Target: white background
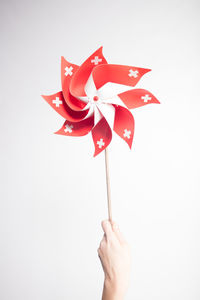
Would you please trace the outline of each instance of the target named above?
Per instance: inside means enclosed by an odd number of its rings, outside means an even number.
[[[104,54],[109,63],[138,66],[153,69],[141,81],[138,86],[149,90],[161,101],[161,105],[151,105],[133,110],[136,126],[132,150],[115,134],[109,148],[112,191],[113,215],[131,245],[133,260],[131,284],[126,300],[200,300],[200,239],[200,199],[199,176],[200,166],[199,153],[200,149],[199,136],[200,125],[199,116],[200,103],[199,90],[199,59],[200,9],[199,1],[190,0],[156,1],[29,1],[9,1],[1,1],[0,15],[1,41],[1,91],[1,108],[0,112],[1,146],[0,255],[0,300],[28,300],[101,299],[103,274],[97,252],[102,235],[100,221],[107,218],[104,153],[92,158],[94,149],[91,135],[79,138],[71,138],[52,134],[62,126],[64,120],[41,98],[40,94],[51,94],[61,90],[60,69],[60,59],[62,55],[69,61],[80,64],[93,52],[102,45]]]

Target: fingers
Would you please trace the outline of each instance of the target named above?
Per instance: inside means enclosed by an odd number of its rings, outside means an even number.
[[[98,249],[97,250],[99,257],[103,256],[102,255],[102,251],[104,251],[106,247],[106,243],[107,244],[105,233],[101,241]]]
[[[114,232],[120,243],[122,244],[126,243],[126,241],[124,237],[119,228],[118,224],[116,222],[112,221],[111,223],[113,232]]]
[[[105,272],[104,264],[103,263],[103,259],[102,252],[100,248],[97,249],[99,259],[100,259],[101,264],[104,271]]]
[[[101,222],[102,228],[106,236],[106,238],[111,239],[112,239],[112,238],[114,235],[111,224],[108,220],[105,220]]]
[[[112,221],[105,220],[101,222],[104,233],[105,241],[107,240],[105,239],[112,240],[116,240],[120,242],[122,244],[126,243],[126,241],[122,233],[121,232],[117,223],[113,221]],[[103,243],[103,240],[102,241]]]
[[[106,238],[105,233],[100,243],[100,249],[103,249],[105,247],[106,243]]]

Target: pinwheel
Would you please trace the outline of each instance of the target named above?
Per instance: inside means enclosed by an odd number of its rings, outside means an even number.
[[[129,89],[136,85],[142,76],[152,70],[131,66],[120,65],[112,64],[108,64],[102,53],[102,46],[79,66],[69,62],[63,57],[61,59],[61,74],[62,90],[52,95],[46,96],[42,96],[51,106],[51,107],[65,119],[63,126],[55,133],[60,135],[71,136],[82,136],[91,132],[95,148],[94,157],[105,149],[108,200],[109,218],[111,220],[110,191],[109,182],[108,163],[107,148],[111,141],[113,131],[121,137],[128,145],[131,149],[134,132],[134,119],[130,110],[142,106],[152,103],[160,103],[153,94],[146,90],[142,89]],[[106,87],[108,83],[116,84],[118,89],[113,88],[108,91]],[[129,88],[126,91],[125,86]]]

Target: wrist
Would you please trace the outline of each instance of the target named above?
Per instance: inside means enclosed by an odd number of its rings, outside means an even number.
[[[109,300],[124,300],[125,295],[127,291],[128,286],[122,281],[124,280],[115,279],[105,278],[104,283],[104,290],[105,294],[109,294],[110,295]],[[105,299],[107,299],[106,297]]]

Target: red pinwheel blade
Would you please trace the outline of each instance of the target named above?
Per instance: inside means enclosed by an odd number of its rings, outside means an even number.
[[[112,138],[112,132],[109,125],[104,117],[101,118],[101,119],[92,130],[92,136],[95,148],[94,157],[104,150],[110,143]]]
[[[101,65],[93,69],[92,73],[96,88],[98,89],[108,82],[111,82],[125,85],[130,86],[135,86],[142,76],[152,70],[148,69],[141,68],[129,66],[120,65],[108,64],[106,65]]]
[[[133,116],[130,111],[125,108],[121,106],[116,106],[115,104],[115,115],[114,126],[113,130],[129,145],[130,149],[131,149],[134,133],[134,120]]]
[[[89,133],[94,125],[94,120],[93,115],[92,117],[85,119],[79,122],[70,122],[67,120],[65,121],[63,125],[55,134],[57,134],[69,136],[83,136]]]
[[[61,116],[70,121],[79,121],[83,119],[87,114],[88,110],[77,112],[79,111],[73,111],[67,104],[64,99],[63,94],[61,91],[57,93],[52,95],[47,95],[49,96],[42,95],[42,96],[53,109],[61,115]]]
[[[70,83],[70,91],[73,96],[76,97],[86,96],[84,88],[87,81],[90,75],[93,68],[98,65],[103,64],[107,64],[107,62],[102,53],[102,48],[104,47],[101,47],[93,53],[80,67],[76,72],[73,77]]]
[[[71,63],[69,62],[62,56],[61,59],[61,78],[63,93],[65,97],[65,91],[68,90],[69,83],[77,70],[78,70],[79,66]]]
[[[122,93],[118,95],[120,98],[129,109],[131,109],[146,105],[146,104],[155,103],[160,103],[154,95],[148,91],[143,89],[134,89]]]
[[[70,108],[76,111],[80,111],[81,110],[85,107],[86,103],[74,97],[70,94],[69,89],[70,82],[76,71],[78,70],[79,66],[78,66],[67,61],[66,61],[64,57],[61,57],[61,78],[63,95],[66,102]]]

